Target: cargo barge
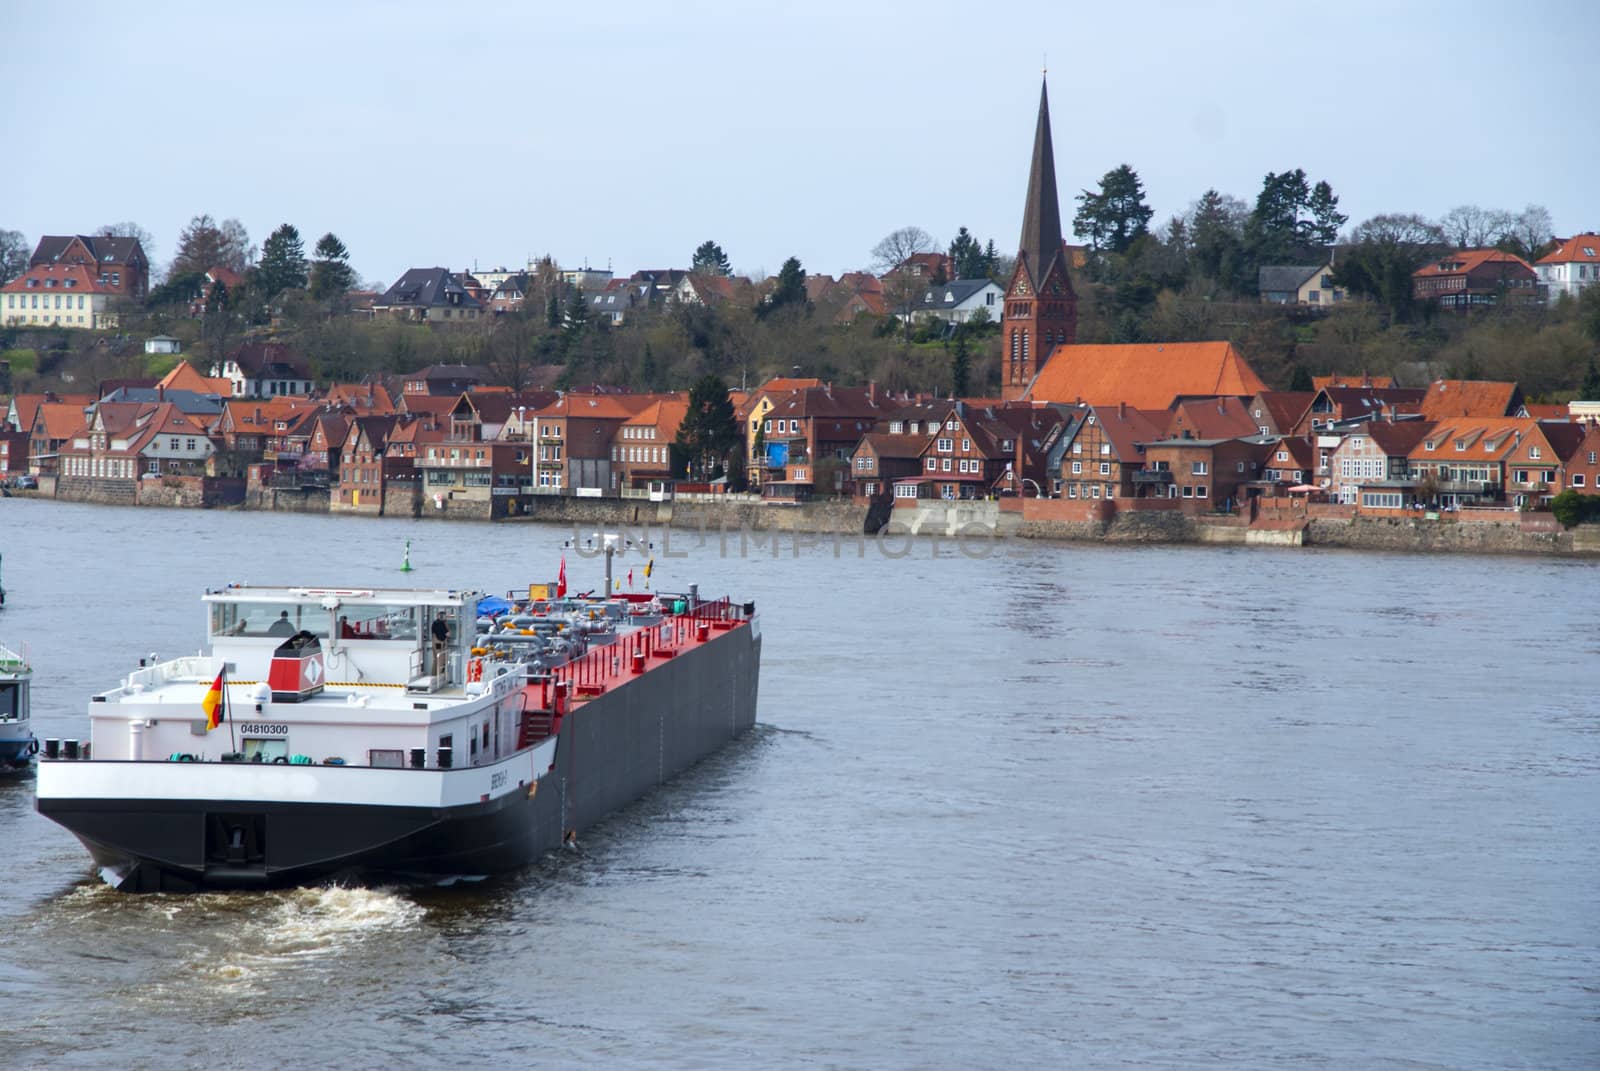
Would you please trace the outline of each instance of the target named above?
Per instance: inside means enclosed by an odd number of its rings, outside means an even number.
[[[37,810],[79,837],[106,882],[126,891],[189,891],[290,886],[323,882],[451,881],[518,869],[712,753],[754,725],[762,639],[754,605],[684,593],[573,599],[507,598],[508,609],[490,620],[478,611],[499,598],[468,590],[229,587],[204,594],[210,653],[139,665],[118,687],[91,697],[89,740],[46,740],[37,767]]]

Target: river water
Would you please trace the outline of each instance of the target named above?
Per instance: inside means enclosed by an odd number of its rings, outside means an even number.
[[[1244,549],[909,542],[766,546],[656,531],[657,586],[756,599],[766,640],[757,731],[524,873],[467,887],[130,897],[98,885],[76,840],[34,812],[31,779],[0,785],[5,943],[0,948],[0,1064],[30,1067],[429,1067],[471,1060],[521,1067],[1069,1067],[1590,1068],[1600,1065],[1600,565],[1569,560]],[[86,736],[88,695],[116,683],[144,654],[194,651],[203,640],[202,589],[228,582],[509,588],[554,577],[565,528],[96,507],[0,500],[1,639],[29,646],[37,668],[35,727],[40,738]],[[566,552],[573,587],[589,586],[598,564]],[[408,537],[416,573],[398,572]]]

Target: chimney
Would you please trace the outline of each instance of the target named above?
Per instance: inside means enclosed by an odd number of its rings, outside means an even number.
[[[875,406],[876,404],[876,382],[869,380],[868,395],[869,403]]]
[[[1125,419],[1127,410],[1126,403],[1122,401],[1119,401],[1118,406],[1118,417]]]
[[[164,401],[164,386],[159,383],[157,387],[158,393],[158,401]]]

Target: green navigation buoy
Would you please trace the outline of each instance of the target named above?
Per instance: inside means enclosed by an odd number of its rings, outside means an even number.
[[[411,542],[408,538],[405,543],[405,549],[403,563],[401,567],[401,572],[409,572],[414,571],[410,561],[410,552]]]

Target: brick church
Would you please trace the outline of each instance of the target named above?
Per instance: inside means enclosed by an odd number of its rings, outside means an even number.
[[[1068,272],[1068,252],[1063,245],[1046,87],[1042,86],[1018,255],[1006,295],[1002,331],[1002,397],[1006,400],[1103,405],[1125,404],[1163,410],[1185,399],[1223,397],[1248,398],[1267,387],[1228,341],[1079,345],[1077,341],[1077,299]]]
[[[1046,85],[1042,86],[1020,243],[1015,267],[1007,289],[1002,329],[1003,399],[1020,400],[1056,345],[1071,345],[1076,340],[1077,298],[1067,271],[1067,257],[1063,244]]]

